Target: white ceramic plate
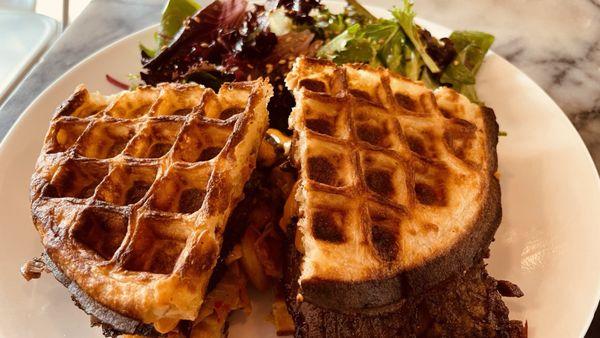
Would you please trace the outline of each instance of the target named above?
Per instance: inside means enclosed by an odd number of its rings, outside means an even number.
[[[530,337],[570,337],[583,336],[593,316],[600,294],[600,182],[592,160],[577,132],[557,105],[528,77],[497,55],[489,53],[478,77],[478,90],[482,99],[495,110],[502,130],[509,134],[501,138],[498,150],[500,167],[504,218],[492,248],[489,270],[494,277],[515,282],[524,290],[525,298],[506,300],[514,319],[528,320]],[[42,249],[30,218],[28,196],[29,180],[53,111],[73,90],[78,83],[86,83],[90,89],[109,94],[118,90],[104,80],[107,73],[123,80],[140,69],[138,45],[139,41],[151,43],[154,28],[149,28],[115,43],[85,60],[59,79],[38,97],[24,113],[0,146],[0,272],[0,337],[100,337],[100,330],[89,328],[89,318],[73,305],[66,290],[50,274],[27,284],[17,271],[23,262],[41,253]],[[246,319],[236,314],[230,329],[230,337],[275,337],[273,326],[265,320],[269,309],[268,296],[263,296],[254,305],[253,315]],[[422,21],[436,35],[441,36],[449,34],[448,29]],[[373,13],[386,16],[386,10],[373,8]]]

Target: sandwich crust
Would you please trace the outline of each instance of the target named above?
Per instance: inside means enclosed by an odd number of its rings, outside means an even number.
[[[287,85],[294,93],[297,103],[290,118],[290,127],[295,131],[294,159],[300,173],[300,188],[296,196],[299,206],[298,234],[304,255],[299,280],[299,293],[304,300],[320,307],[346,313],[383,313],[396,310],[405,299],[427,291],[442,281],[469,268],[489,245],[501,220],[500,186],[496,177],[498,129],[494,113],[491,109],[473,104],[466,98],[449,88],[441,88],[433,92],[424,86],[387,71],[362,65],[338,66],[328,61],[299,58],[287,79]]]
[[[295,323],[295,337],[417,337],[505,337],[518,338],[527,337],[527,327],[521,321],[510,320],[508,309],[502,300],[502,296],[521,296],[517,294],[507,295],[500,291],[500,283],[488,275],[482,258],[477,259],[470,268],[449,278],[419,295],[407,298],[391,311],[383,313],[346,313],[321,307],[306,301],[299,302],[296,298],[302,256],[293,245],[287,245],[286,260],[289,263],[284,271],[283,289],[285,290],[287,307]]]
[[[268,124],[267,103],[272,91],[271,86],[262,79],[253,82],[225,84],[218,93],[194,84],[162,84],[156,87],[144,87],[107,97],[89,92],[82,85],[58,110],[53,119],[31,181],[31,213],[48,258],[47,262],[57,279],[68,287],[79,306],[114,330],[129,333],[149,332],[147,324],[177,325],[178,320],[194,320],[202,302],[222,245],[224,228],[233,209],[243,196],[242,190],[255,166],[258,149]]]

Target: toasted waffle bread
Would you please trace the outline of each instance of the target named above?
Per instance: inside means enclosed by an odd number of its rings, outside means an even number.
[[[209,279],[216,262],[228,217],[242,196],[243,188],[255,166],[258,149],[268,124],[267,104],[273,90],[266,81],[258,80],[253,82],[226,84],[217,93],[196,84],[162,84],[155,87],[144,87],[107,97],[89,91],[82,86],[58,109],[49,130],[31,182],[31,208],[34,221],[49,259],[49,265],[59,280],[69,287],[76,301],[87,312],[121,332],[142,334],[142,323],[152,323],[160,331],[168,331],[180,320],[194,320],[203,301]]]
[[[498,130],[493,111],[473,103],[450,88],[441,88],[433,92],[420,83],[413,82],[389,71],[361,65],[338,66],[328,61],[299,58],[285,81],[294,94],[297,104],[290,117],[290,126],[294,131],[293,157],[300,174],[300,187],[295,197],[299,205],[298,240],[304,256],[299,281],[301,298],[319,306],[344,311],[387,311],[397,306],[402,299],[422,292],[472,265],[474,260],[490,243],[501,219],[500,190],[495,174],[497,167],[496,149]]]

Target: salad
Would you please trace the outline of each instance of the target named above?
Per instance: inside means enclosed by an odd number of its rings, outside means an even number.
[[[342,12],[336,14],[318,0],[267,0],[264,5],[250,4],[245,0],[219,0],[202,8],[193,0],[169,0],[164,10],[159,31],[155,36],[155,46],[140,46],[143,69],[140,75],[143,82],[152,85],[162,82],[182,82],[193,81],[215,89],[226,81],[244,81],[268,76],[276,91],[268,106],[272,127],[286,132],[288,117],[294,102],[283,81],[294,59],[301,55],[328,59],[338,63],[363,63],[386,68],[433,88],[448,85],[475,102],[480,104],[475,87],[476,75],[494,39],[490,34],[474,31],[455,31],[449,37],[438,39],[416,23],[413,5],[409,0],[403,0],[402,6],[393,8],[389,18],[377,18],[355,0],[348,0]]]
[[[282,279],[286,227],[294,216],[294,203],[288,203],[288,196],[294,196],[296,176],[286,159],[289,154],[288,118],[295,101],[283,82],[297,57],[304,56],[327,59],[339,64],[360,63],[388,69],[434,89],[441,86],[450,86],[474,102],[480,103],[475,89],[476,75],[495,37],[486,33],[471,31],[455,31],[448,37],[438,39],[416,23],[413,5],[409,0],[404,0],[400,6],[392,9],[387,18],[378,18],[355,0],[348,0],[341,11],[336,12],[317,0],[268,0],[263,4],[250,4],[245,0],[217,0],[201,8],[194,0],[170,0],[164,9],[159,30],[152,46],[140,45],[143,68],[138,78],[145,84],[154,85],[163,82],[195,82],[218,91],[224,82],[252,80],[267,76],[275,91],[269,102],[270,127],[260,148],[257,171],[246,187],[246,196],[238,212],[244,225],[237,248],[227,257],[241,262],[237,268],[223,264],[214,276],[226,275],[211,293],[191,329],[209,332],[211,337],[222,331],[230,312],[239,309],[250,310],[245,284],[239,281],[245,278],[259,291],[275,290],[271,318],[279,335],[292,334],[296,327],[288,310],[281,285],[272,283]]]

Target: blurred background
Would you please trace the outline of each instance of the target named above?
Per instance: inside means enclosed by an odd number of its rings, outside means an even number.
[[[72,22],[79,16],[91,0],[0,0],[0,38],[3,43],[0,47],[0,99],[0,105],[13,90],[30,69],[36,64],[44,53],[68,26]]]
[[[77,17],[89,3],[92,0],[33,0],[28,0],[35,3],[34,10],[35,12],[52,18],[56,20],[64,27],[77,18]],[[67,24],[62,20],[66,19],[66,23]]]
[[[34,12],[52,18],[64,28],[78,16],[89,3],[92,0],[0,0],[0,10],[18,10]]]

